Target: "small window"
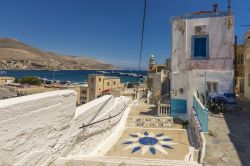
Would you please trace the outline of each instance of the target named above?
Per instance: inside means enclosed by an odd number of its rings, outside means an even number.
[[[207,91],[210,92],[212,91],[211,84],[210,82],[207,82]]]
[[[110,84],[111,83],[107,82],[107,86],[110,86]]]
[[[82,94],[86,94],[86,90],[82,90]]]
[[[91,79],[92,83],[94,82],[94,78]]]
[[[116,85],[116,82],[114,82],[114,85]]]
[[[213,82],[213,87],[212,85],[213,89],[211,89],[215,92],[218,92],[218,83],[217,82]]]
[[[99,82],[101,82],[101,78],[99,78]]]
[[[212,92],[213,93],[217,93],[218,91],[218,82],[213,82],[209,81],[208,83],[207,81],[207,91],[208,93]]]
[[[192,59],[203,60],[205,60],[209,58],[208,49],[209,51],[209,36],[207,35],[196,35],[192,36]]]

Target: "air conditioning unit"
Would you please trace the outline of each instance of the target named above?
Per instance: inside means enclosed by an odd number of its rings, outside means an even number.
[[[203,35],[207,33],[207,29],[206,25],[202,25],[200,26],[195,26],[195,27],[194,31],[195,29],[195,34],[198,35]]]

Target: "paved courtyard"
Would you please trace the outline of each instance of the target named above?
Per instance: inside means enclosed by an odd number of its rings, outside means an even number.
[[[150,108],[146,104],[140,103],[140,104],[132,107],[127,120],[126,129],[122,135],[112,148],[106,153],[106,156],[120,157],[137,158],[157,159],[178,160],[185,160],[186,155],[189,153],[189,143],[187,134],[186,130],[181,127],[183,126],[179,124],[175,124],[171,126],[167,126],[163,127],[158,125],[163,123],[159,117],[154,116],[156,112]],[[146,128],[144,123],[150,123]],[[165,116],[161,119],[167,119]],[[137,122],[139,118],[140,122]],[[144,125],[140,125],[142,122]],[[149,126],[153,124],[152,127]]]
[[[186,155],[189,153],[189,144],[186,131],[182,129],[181,130],[177,129],[178,130],[143,128],[127,128],[119,140],[111,149],[106,155],[109,156],[123,157],[136,158],[162,159],[184,160]]]
[[[224,114],[219,114],[215,115],[211,114],[209,116],[209,134],[206,134],[206,138],[207,144],[205,160],[205,165],[218,166],[250,166],[250,106],[250,102],[243,99],[239,101],[238,107],[229,111]]]

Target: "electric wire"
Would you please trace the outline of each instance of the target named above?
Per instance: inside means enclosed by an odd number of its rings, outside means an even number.
[[[144,0],[144,8],[143,15],[142,26],[141,33],[140,48],[139,59],[138,68],[139,74],[141,70],[141,63],[143,48],[144,40],[144,36],[145,22],[146,14],[147,4],[147,0]],[[138,93],[139,79],[139,75],[137,75],[137,79],[136,92],[136,98]]]

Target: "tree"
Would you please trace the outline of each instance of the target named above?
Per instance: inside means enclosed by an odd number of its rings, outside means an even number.
[[[23,78],[19,79],[19,83],[24,84],[37,85],[41,85],[41,81],[38,77],[32,76],[24,76],[26,77],[21,77]]]

